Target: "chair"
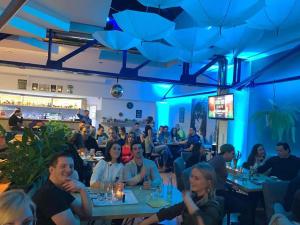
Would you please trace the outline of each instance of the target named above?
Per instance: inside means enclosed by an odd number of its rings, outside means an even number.
[[[265,204],[265,210],[268,221],[274,213],[273,208],[274,203],[277,202],[283,204],[285,195],[289,182],[287,181],[268,181],[264,183],[263,184],[263,193]]]
[[[181,156],[185,162],[187,161],[192,154],[192,152],[188,151],[182,151],[181,154]]]
[[[178,190],[183,191],[184,189],[184,185],[182,181],[182,172],[184,171],[185,167],[185,162],[183,158],[181,157],[179,157],[173,162],[175,175],[176,176],[177,186]]]

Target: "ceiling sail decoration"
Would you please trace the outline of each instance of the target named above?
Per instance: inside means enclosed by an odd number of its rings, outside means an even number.
[[[121,31],[113,30],[111,31],[98,31],[96,32],[92,35],[94,39],[95,39],[100,43],[109,48],[116,50],[127,50],[129,49],[137,46],[140,45],[140,40],[131,36],[128,34]]]
[[[137,46],[138,50],[140,51],[143,56],[152,61],[161,62],[168,62],[174,60],[175,60],[179,57],[178,56],[179,49],[176,48],[172,46],[169,46],[165,44],[158,42],[142,42],[141,45]]]
[[[113,14],[113,15],[119,27],[125,32],[143,41],[152,41],[161,39],[168,35],[175,27],[175,23],[168,20],[154,13],[150,13],[130,10],[126,10]]]
[[[181,5],[182,8],[197,22],[199,26],[206,26],[227,27],[239,25],[245,23],[245,20],[252,16],[255,13],[264,6],[264,0],[242,0],[244,1],[236,0],[184,0]]]

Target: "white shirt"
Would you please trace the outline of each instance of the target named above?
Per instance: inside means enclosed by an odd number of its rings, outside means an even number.
[[[108,182],[115,182],[117,177],[119,178],[119,181],[123,181],[123,169],[124,167],[122,163],[116,163],[106,162],[106,161],[102,159],[96,165],[93,171],[93,173],[90,180],[90,184],[92,184],[98,181],[98,182],[102,183],[103,182],[107,183]]]

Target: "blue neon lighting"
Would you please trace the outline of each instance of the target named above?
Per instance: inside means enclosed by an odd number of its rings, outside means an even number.
[[[46,29],[42,27],[27,21],[18,17],[14,17],[10,19],[8,23],[9,25],[19,30],[21,30],[25,32],[41,38],[46,38]],[[1,15],[3,11],[2,9],[1,9],[0,10]]]
[[[35,9],[35,8],[31,6],[25,5],[26,6],[22,7],[22,12],[24,12],[41,20],[58,28],[65,31],[69,31],[70,29],[70,21],[68,21],[64,19],[58,18],[40,10],[41,9]]]
[[[168,103],[164,101],[159,101],[161,102],[156,102],[156,119],[157,117],[156,126],[165,125],[169,126],[169,105]]]
[[[239,91],[235,91],[234,94],[234,120],[228,122],[228,143],[229,143],[233,144],[236,150],[236,151],[240,151],[242,153],[242,157],[239,161],[239,165],[240,164],[245,161],[246,161],[247,157],[249,154],[247,147],[247,138],[248,122],[249,100],[249,90],[243,89],[245,90]]]
[[[152,89],[155,94],[159,97],[162,98],[166,93],[172,86],[172,84],[152,84]],[[172,94],[172,89],[168,94],[168,96]]]

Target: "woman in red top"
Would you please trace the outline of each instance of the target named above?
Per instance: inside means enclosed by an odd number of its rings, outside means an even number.
[[[126,164],[127,163],[133,159],[133,156],[131,152],[131,143],[136,140],[135,134],[134,132],[130,132],[127,136],[125,143],[122,147],[121,158],[122,163]]]

